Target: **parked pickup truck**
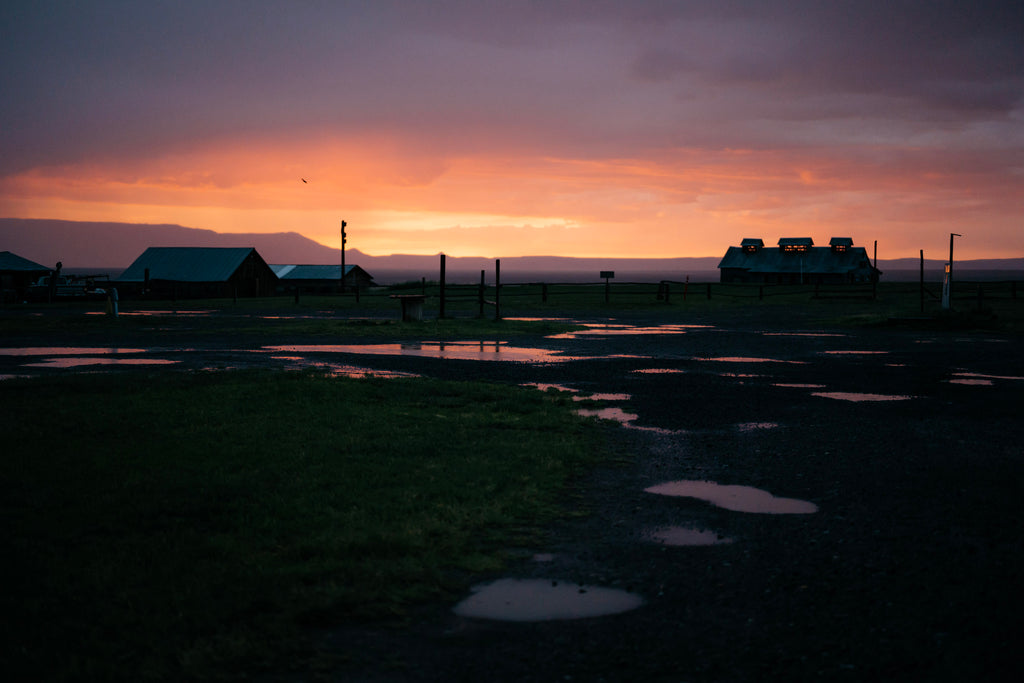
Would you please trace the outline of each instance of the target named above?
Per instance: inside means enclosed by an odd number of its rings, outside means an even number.
[[[46,301],[51,298],[60,299],[105,299],[107,295],[107,290],[96,285],[95,276],[80,276],[48,275],[41,277],[27,289],[28,299],[36,301]]]

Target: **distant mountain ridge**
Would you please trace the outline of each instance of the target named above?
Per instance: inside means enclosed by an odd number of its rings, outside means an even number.
[[[177,225],[0,218],[0,251],[8,251],[50,267],[61,261],[66,269],[108,270],[113,274],[127,268],[146,248],[154,246],[229,247],[254,247],[269,264],[334,264],[340,261],[339,249],[325,246],[294,232],[269,233],[223,233]],[[584,258],[553,256],[501,257],[502,281],[598,280],[600,271],[615,271],[617,281],[681,280],[689,276],[695,281],[717,280],[717,267],[720,256],[653,258]],[[424,277],[437,280],[439,274],[439,254],[371,256],[349,247],[346,251],[346,263],[358,265],[371,274],[379,284]],[[446,274],[451,281],[476,282],[482,269],[488,282],[493,282],[495,262],[491,257],[450,257],[446,258]],[[957,261],[962,277],[984,273],[1006,275],[1006,279],[1024,279],[1024,258]],[[878,260],[884,279],[915,280],[921,264],[917,258]],[[941,279],[944,260],[925,260],[926,275],[930,280]],[[729,245],[723,244],[722,255]]]

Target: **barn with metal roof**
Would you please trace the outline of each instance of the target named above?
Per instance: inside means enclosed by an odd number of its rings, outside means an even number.
[[[750,238],[742,240],[741,245],[729,247],[719,266],[721,282],[829,284],[836,283],[870,282],[880,274],[871,263],[865,248],[853,246],[853,238],[833,237],[828,247],[814,247],[812,237],[796,238],[780,238],[777,248],[766,248],[762,239]]]
[[[52,269],[8,251],[1,251],[0,256],[0,289],[3,301],[21,301],[25,299],[29,286],[34,283],[37,279],[50,273]]]
[[[118,278],[118,283],[155,296],[176,298],[268,296],[274,294],[279,279],[254,248],[162,247],[149,247]]]
[[[341,270],[340,264],[328,265],[295,265],[271,264],[270,267],[279,279],[279,285],[288,291],[292,291],[296,288],[303,292],[330,292],[338,290]],[[352,287],[366,288],[374,285],[373,279],[367,272],[357,265],[345,265],[345,286]]]

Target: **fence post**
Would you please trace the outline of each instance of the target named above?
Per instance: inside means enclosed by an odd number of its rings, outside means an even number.
[[[479,315],[480,319],[484,317],[484,306],[485,278],[485,270],[480,270],[480,282],[478,292]]]
[[[500,303],[500,259],[496,259],[495,264],[496,291],[495,296],[495,320],[501,320]]]
[[[446,269],[446,256],[442,253],[440,256],[440,309],[439,318],[443,319],[445,316],[445,291]]]

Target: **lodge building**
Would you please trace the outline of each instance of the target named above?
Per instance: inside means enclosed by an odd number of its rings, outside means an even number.
[[[812,238],[779,238],[778,248],[766,248],[762,239],[744,238],[739,246],[730,246],[718,267],[720,271],[720,282],[729,283],[796,284],[827,284],[871,282],[881,274],[871,263],[864,247],[854,247],[852,237],[833,237],[828,247],[814,247]]]

